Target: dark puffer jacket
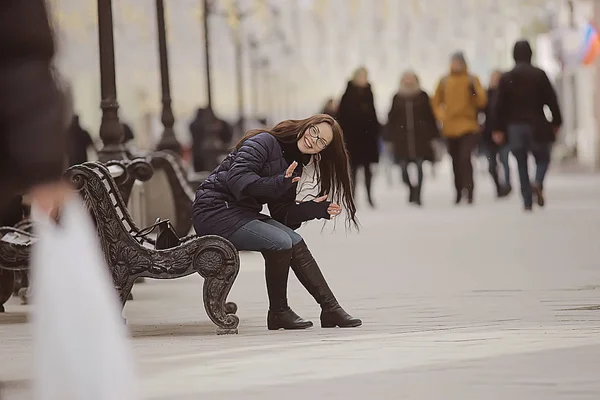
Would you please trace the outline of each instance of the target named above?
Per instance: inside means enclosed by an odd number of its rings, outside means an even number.
[[[297,148],[296,143],[280,143],[273,135],[264,132],[246,140],[240,148],[228,155],[225,159],[198,188],[193,206],[193,224],[197,235],[217,235],[228,238],[241,227],[252,220],[270,218],[261,213],[264,204],[267,204],[272,218],[294,229],[298,228],[302,222],[318,218],[329,218],[327,210],[329,202],[316,203],[311,201],[297,204],[295,200],[296,196],[296,184],[292,182],[292,178],[285,178],[285,173],[289,165],[295,160],[299,163],[294,176],[301,174],[302,168],[302,155]]]

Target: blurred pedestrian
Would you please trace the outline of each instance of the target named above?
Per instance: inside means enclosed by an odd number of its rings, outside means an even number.
[[[93,141],[88,131],[83,128],[80,124],[80,120],[78,115],[73,115],[68,134],[68,152],[69,166],[86,163],[88,160],[88,149],[95,149]]]
[[[233,129],[227,122],[216,117],[212,109],[208,108],[198,108],[196,115],[189,127],[192,138],[192,149],[194,172],[211,171],[219,164],[223,157],[227,152],[227,148],[233,136]]]
[[[313,326],[312,322],[303,319],[289,307],[287,299],[287,285],[290,266],[301,283],[321,306],[321,326],[325,328],[338,327],[356,327],[362,324],[361,320],[351,316],[340,306],[304,240],[295,230],[304,222],[316,219],[329,220],[341,214],[343,205],[348,224],[357,225],[347,154],[340,127],[331,116],[321,114],[302,120],[288,120],[280,122],[272,130],[262,129],[248,131],[228,156],[198,188],[193,207],[193,221],[197,235],[218,235],[228,239],[238,250],[260,251],[265,259],[266,283],[269,300],[267,326],[269,330],[288,329],[305,329]],[[318,199],[297,202],[298,184],[306,166],[312,163],[318,170]],[[261,213],[264,204],[269,205],[270,217]]]
[[[400,165],[402,172],[402,179],[409,189],[409,202],[420,206],[422,204],[421,195],[423,180],[423,161],[434,162],[434,152],[432,146],[432,141],[440,136],[428,94],[421,89],[418,77],[413,71],[405,71],[402,76],[399,89],[394,96],[391,108],[388,115],[388,121],[385,133],[387,140],[393,143],[393,148],[395,161]],[[417,167],[417,181],[412,183],[408,170],[411,163]]]
[[[468,204],[473,203],[474,190],[472,154],[478,144],[480,127],[478,120],[478,111],[487,105],[487,95],[477,76],[469,73],[466,60],[462,52],[456,52],[451,56],[450,73],[440,80],[433,99],[434,111],[437,118],[442,124],[442,133],[448,140],[448,150],[452,160],[456,193],[455,203],[459,204],[466,192]]]
[[[487,91],[488,103],[484,110],[485,120],[482,132],[482,143],[484,151],[488,161],[488,170],[493,180],[496,190],[496,194],[498,198],[506,197],[512,190],[510,175],[509,156],[510,150],[507,144],[503,143],[499,145],[495,143],[492,137],[492,133],[494,124],[493,120],[494,116],[493,112],[496,101],[497,89],[502,72],[498,70],[494,70],[491,75],[489,87]],[[503,174],[503,178],[501,181],[498,169],[498,158],[502,164]]]
[[[124,122],[121,122],[121,125],[123,132],[122,144],[127,145],[128,145],[133,141],[135,140],[135,136],[131,127],[128,123]]]
[[[354,191],[356,187],[357,168],[363,167],[368,201],[371,207],[375,207],[372,195],[372,175],[371,164],[379,162],[379,148],[380,126],[378,121],[374,104],[374,95],[368,79],[368,73],[365,67],[361,67],[356,70],[351,81],[348,82],[347,87],[340,101],[337,118],[343,130],[345,141],[350,157]]]
[[[495,110],[493,139],[499,146],[507,141],[517,161],[524,207],[527,212],[532,210],[534,194],[539,207],[544,207],[545,199],[543,191],[544,180],[550,163],[552,145],[562,124],[562,117],[555,90],[545,72],[531,64],[532,50],[529,43],[525,39],[515,43],[513,52],[515,63],[514,68],[502,76],[499,82]],[[528,167],[528,153],[533,153],[536,164],[536,170],[534,182],[530,182]],[[547,120],[544,110],[547,105],[552,115],[552,121]]]
[[[66,96],[62,91],[52,66],[55,48],[44,0],[0,1],[0,213],[17,196],[30,191],[31,200],[37,204],[41,211],[53,214],[70,193],[68,186],[60,180],[67,163],[66,145],[67,129],[71,117]]]
[[[326,114],[334,118],[336,118],[338,110],[338,105],[334,99],[333,98],[329,98],[326,102],[322,110],[321,109],[321,114]]]

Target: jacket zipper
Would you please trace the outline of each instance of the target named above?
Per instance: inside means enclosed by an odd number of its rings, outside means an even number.
[[[413,108],[413,100],[408,100],[406,109],[407,125],[407,134],[409,154],[409,159],[416,159],[416,144],[414,119]]]

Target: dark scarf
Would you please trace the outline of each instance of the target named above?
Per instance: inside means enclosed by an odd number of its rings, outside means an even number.
[[[283,152],[283,155],[286,161],[290,164],[294,161],[298,162],[299,166],[307,165],[310,161],[310,155],[306,155],[302,153],[298,148],[296,141],[291,142],[284,142],[278,139],[278,141]]]

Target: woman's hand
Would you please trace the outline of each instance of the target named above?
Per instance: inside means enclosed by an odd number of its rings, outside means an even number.
[[[330,203],[327,209],[327,211],[330,217],[330,219],[332,219],[340,214],[341,214],[342,209],[340,205],[334,203]],[[321,203],[327,199],[328,195],[324,195],[314,200],[313,201],[317,203]]]
[[[74,195],[70,185],[61,181],[38,185],[31,189],[30,193],[31,203],[36,205],[41,211],[43,213],[51,218],[57,219],[60,209],[69,198]]]
[[[295,170],[298,165],[298,164],[295,160],[287,169],[285,173],[285,178],[292,178],[292,183],[298,182],[300,179],[300,177],[292,177]]]

